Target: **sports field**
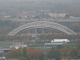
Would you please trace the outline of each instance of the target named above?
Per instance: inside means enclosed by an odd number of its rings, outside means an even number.
[[[1,48],[4,47],[2,48],[7,47],[9,47],[13,44],[9,42],[0,42],[0,46]]]

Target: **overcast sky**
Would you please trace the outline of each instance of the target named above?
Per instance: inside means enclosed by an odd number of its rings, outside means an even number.
[[[61,3],[68,2],[80,2],[80,0],[0,0],[0,2],[9,2],[14,1],[18,2],[23,1],[46,1],[53,2],[51,1],[58,2],[63,2]]]
[[[63,4],[61,3],[66,4],[64,3],[72,4],[76,4],[74,3],[79,4],[80,4],[80,0],[0,0],[0,6],[3,5],[1,6],[6,5],[4,6],[8,5],[12,5],[19,4],[17,5],[21,4],[19,5],[23,4],[21,5],[28,4],[27,1],[35,1],[37,4],[42,1],[44,5],[45,2],[49,3],[47,2],[51,3],[49,2],[53,3],[51,2],[55,3],[59,3]],[[33,4],[33,2],[30,3]],[[35,5],[36,5],[36,4],[35,3]]]
[[[61,2],[75,2],[73,1],[78,2],[80,2],[80,0],[0,0],[0,2],[3,1],[3,2],[8,1],[50,1]]]

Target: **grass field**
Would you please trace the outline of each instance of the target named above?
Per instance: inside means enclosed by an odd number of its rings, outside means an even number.
[[[27,46],[31,47],[35,46],[36,47],[44,46],[42,47],[47,46],[58,46],[61,44],[58,44],[54,43],[56,44],[52,43],[47,44],[43,43],[31,43]],[[13,44],[11,42],[0,42],[0,47],[9,47]],[[76,46],[76,43],[64,43],[62,44],[61,45],[62,46]]]
[[[12,43],[8,42],[0,42],[0,47],[9,47],[13,44]]]
[[[35,43],[33,44],[29,44],[29,46],[36,46],[34,47],[43,46],[60,46],[57,44],[53,44],[55,43],[51,44],[53,43],[46,45],[44,44],[46,43]],[[62,46],[76,46],[76,43],[65,43],[67,44],[62,44]]]

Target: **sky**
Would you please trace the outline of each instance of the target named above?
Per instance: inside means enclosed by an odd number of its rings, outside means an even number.
[[[33,4],[33,2],[37,3],[37,4],[41,2],[44,4],[45,3],[49,3],[47,2],[51,3],[55,3],[60,4],[58,3],[62,4],[66,4],[64,3],[69,4],[80,4],[80,0],[0,0],[0,6],[5,6],[9,5],[7,6],[11,5],[15,5],[16,4],[21,5],[22,4],[23,5],[28,4],[26,3],[31,1],[31,4]],[[30,4],[29,3],[29,5],[30,5]],[[36,4],[35,3],[35,5],[36,5]]]
[[[28,1],[33,1],[38,2],[43,1],[47,2],[45,1],[53,2],[51,1],[56,2],[63,2],[61,3],[69,2],[67,3],[74,2],[80,2],[80,0],[0,0],[0,2],[12,2],[10,1],[14,2],[13,1],[17,2]]]

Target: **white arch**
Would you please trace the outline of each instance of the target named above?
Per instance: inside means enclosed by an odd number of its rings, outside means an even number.
[[[31,28],[35,27],[33,28],[42,27],[40,28],[49,27],[54,28],[59,30],[65,33],[70,35],[71,33],[71,35],[75,34],[77,34],[68,28],[60,24],[54,22],[44,21],[39,21],[35,22],[27,23],[15,29],[8,34],[9,35],[14,35],[23,30],[27,28]]]

